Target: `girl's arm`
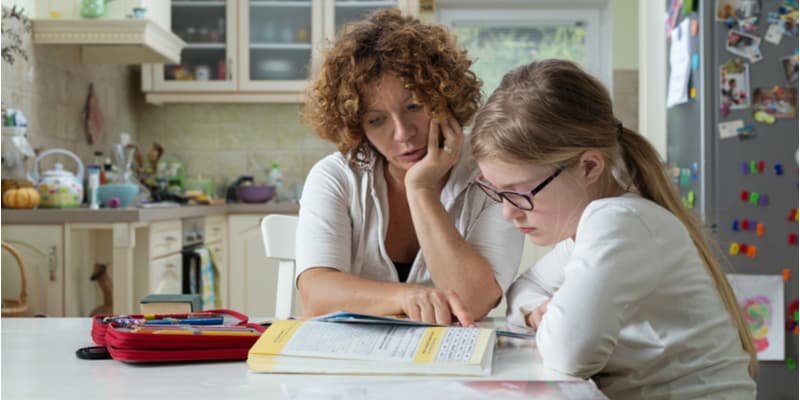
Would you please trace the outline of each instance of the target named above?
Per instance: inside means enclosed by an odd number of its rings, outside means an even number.
[[[543,303],[549,300],[564,280],[564,267],[568,260],[573,244],[572,239],[567,239],[557,244],[531,267],[521,275],[511,286],[507,294],[507,320],[510,325],[529,326],[526,316]]]

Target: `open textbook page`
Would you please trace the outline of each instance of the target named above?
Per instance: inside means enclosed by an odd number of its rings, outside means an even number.
[[[316,317],[312,320],[330,322],[357,323],[390,324],[417,326],[448,326],[444,325],[415,321],[403,317],[387,316],[380,316],[350,312],[342,311],[336,312]],[[477,322],[478,326],[484,328],[492,328],[496,330],[497,336],[501,336],[526,339],[535,339],[535,331],[531,329],[527,329],[520,327],[509,328],[504,324],[498,325],[496,321],[488,320],[482,320]]]
[[[312,320],[280,320],[274,322],[249,351],[248,366],[252,371],[259,372],[341,374],[402,374],[465,375],[482,376],[491,374],[492,358],[496,337],[494,329],[479,328],[410,326],[393,324],[358,324],[325,322]]]

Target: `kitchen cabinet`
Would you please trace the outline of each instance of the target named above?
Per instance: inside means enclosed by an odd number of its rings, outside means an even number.
[[[278,261],[266,258],[260,226],[264,214],[235,214],[228,217],[230,251],[229,256],[230,267],[229,276],[230,304],[232,309],[239,310],[248,315],[263,316],[273,315],[275,311],[275,300],[277,284]],[[303,312],[296,291],[293,314],[297,315]]]
[[[318,68],[325,41],[334,38],[336,32],[345,22],[360,19],[374,10],[396,7],[408,15],[417,1],[412,0],[318,0],[284,1],[272,0],[181,1],[173,0],[172,5],[172,31],[189,43],[182,53],[180,65],[146,64],[142,69],[142,87],[148,102],[301,102],[311,72]]]
[[[63,302],[64,262],[63,229],[62,225],[21,225],[7,226],[3,225],[2,230],[2,240],[8,243],[20,253],[26,269],[28,298],[28,310],[25,315],[64,316],[64,306]],[[21,277],[14,258],[7,251],[2,252],[2,288],[3,298],[17,298],[21,288]]]

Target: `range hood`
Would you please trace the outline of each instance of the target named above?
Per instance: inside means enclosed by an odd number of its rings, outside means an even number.
[[[145,19],[32,19],[33,43],[39,45],[62,45],[79,46],[81,50],[81,62],[85,64],[141,64],[156,63],[175,64],[180,63],[180,53],[186,43],[177,36],[151,20]]]

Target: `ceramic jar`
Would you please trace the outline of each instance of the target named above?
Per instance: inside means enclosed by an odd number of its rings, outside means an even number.
[[[36,182],[35,186],[39,192],[41,197],[41,202],[39,207],[50,208],[72,208],[79,207],[82,202],[83,196],[83,186],[84,168],[82,163],[78,157],[73,153],[67,150],[61,149],[52,149],[43,152],[36,158],[31,178]],[[46,157],[55,154],[63,154],[69,156],[74,160],[77,167],[77,175],[65,169],[61,163],[56,163],[53,169],[39,174],[39,165],[41,160]]]

